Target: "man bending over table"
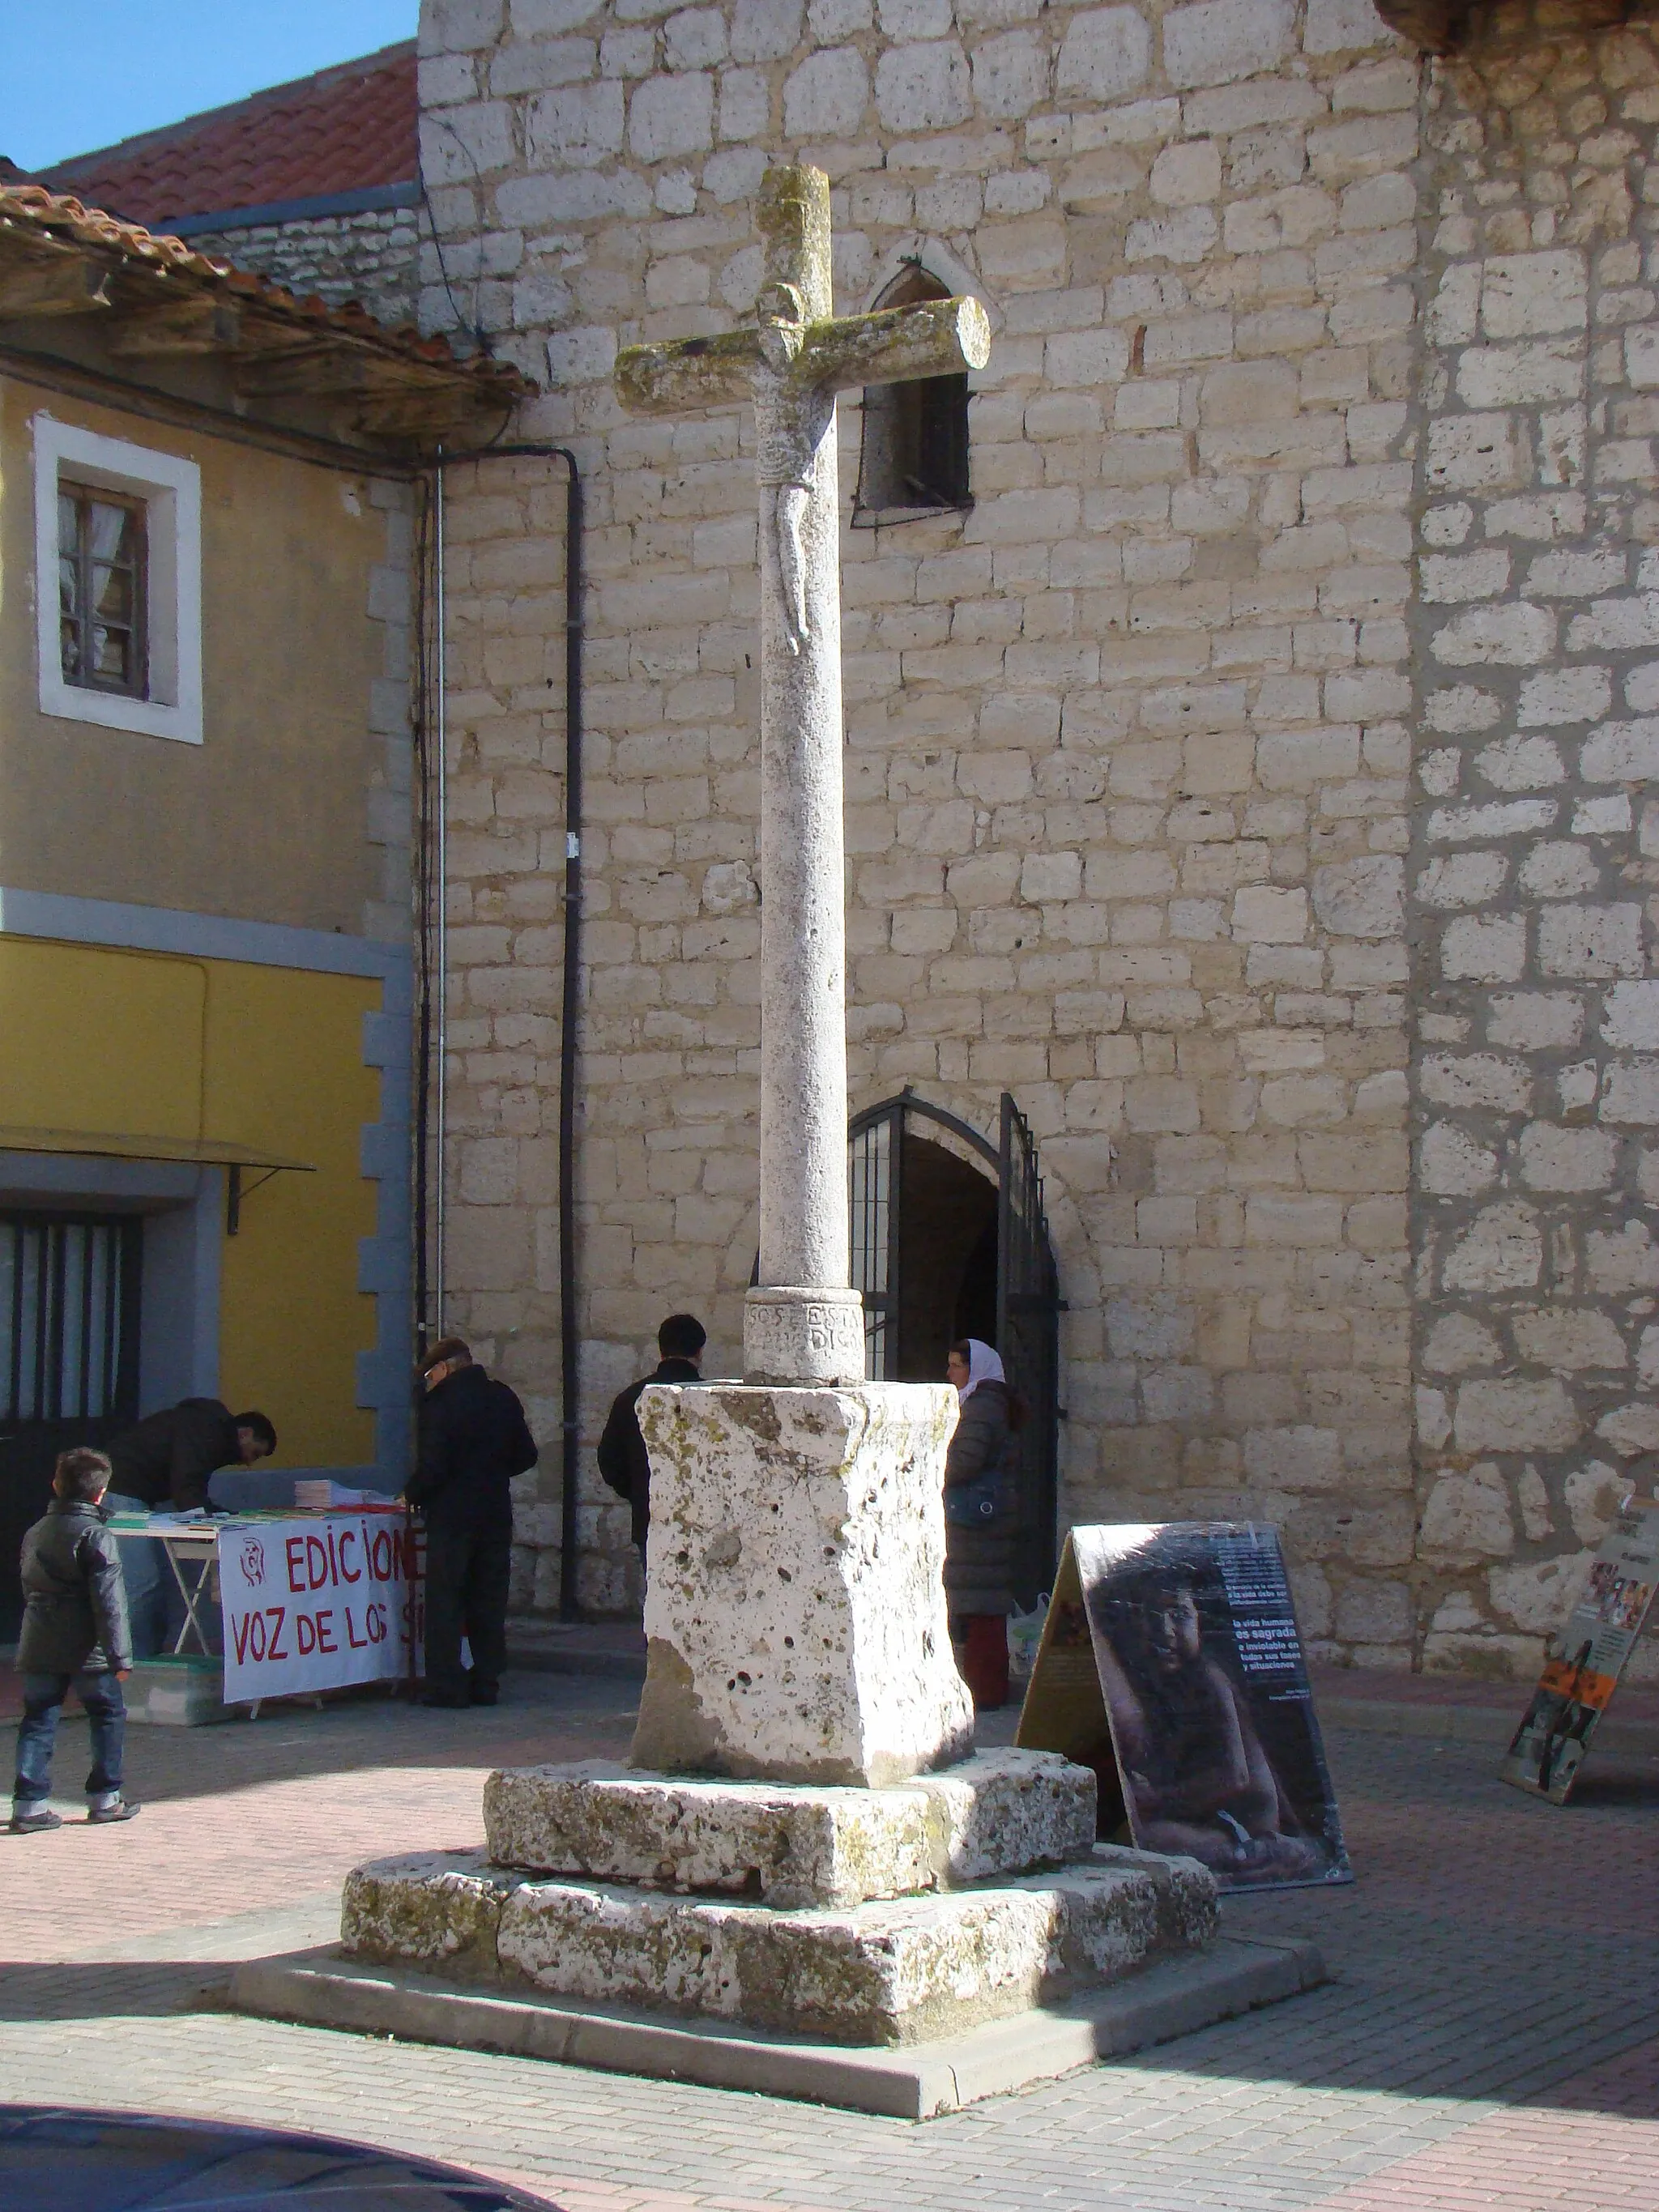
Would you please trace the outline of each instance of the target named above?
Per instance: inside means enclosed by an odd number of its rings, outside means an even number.
[[[104,1504],[110,1512],[184,1511],[208,1506],[210,1477],[222,1467],[252,1464],[271,1455],[277,1443],[274,1425],[262,1412],[232,1413],[221,1401],[210,1398],[188,1398],[121,1432],[104,1448],[114,1470]],[[147,1657],[169,1648],[184,1619],[183,1602],[157,1542],[128,1536],[119,1540],[136,1658]]]

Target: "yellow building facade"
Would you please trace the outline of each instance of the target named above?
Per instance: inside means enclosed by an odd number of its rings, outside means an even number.
[[[436,435],[465,443],[501,375],[287,294],[59,198],[0,184],[0,1550],[41,1511],[54,1454],[193,1395],[267,1413],[280,1437],[272,1472],[307,1468],[396,1492],[409,1467],[415,1337],[411,1188],[415,542],[425,463]]]
[[[377,1463],[376,1410],[360,1385],[378,1347],[380,1293],[363,1288],[359,1255],[377,1239],[379,1191],[362,1170],[363,1132],[380,1125],[382,1073],[362,1060],[365,1022],[382,1016],[386,979],[8,933],[0,936],[0,1173],[13,1222],[32,1211],[112,1214],[143,1207],[137,1374],[140,1411],[186,1395],[211,1395],[268,1413],[277,1428],[282,1460],[301,1466],[366,1466]],[[191,1228],[182,1243],[173,1215],[188,1212]]]

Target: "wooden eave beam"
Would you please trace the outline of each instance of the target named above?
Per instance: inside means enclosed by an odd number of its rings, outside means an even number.
[[[106,339],[108,352],[120,358],[136,359],[207,355],[234,350],[240,337],[240,314],[236,304],[209,293],[136,309],[122,315]]]
[[[343,342],[319,337],[315,343],[285,353],[241,358],[235,370],[238,388],[248,397],[264,397],[398,394],[448,387],[451,380],[420,363],[408,362]]]
[[[5,250],[8,241],[0,246],[0,319],[68,316],[108,310],[114,305],[109,291],[109,270],[73,251],[30,254]]]
[[[447,390],[371,399],[352,410],[349,426],[360,435],[380,438],[434,441],[459,430],[471,429],[483,415],[496,413],[510,403],[507,394],[492,405],[491,397],[475,387],[451,388]]]

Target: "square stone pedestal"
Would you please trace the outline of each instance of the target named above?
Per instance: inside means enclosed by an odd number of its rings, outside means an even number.
[[[757,1899],[773,1909],[853,1908],[870,1900],[916,1895],[1087,1858],[1095,1843],[1095,1777],[1050,1753],[1005,1748],[976,1754],[949,1771],[880,1790],[645,1777],[601,1761],[498,1771],[485,1784],[484,1814],[489,1857],[496,1866],[684,1892]]]
[[[1196,1863],[1097,1845],[1094,1775],[1049,1753],[973,1752],[971,1704],[951,1658],[943,1586],[943,1464],[957,1402],[946,1386],[651,1386],[639,1405],[653,1474],[647,1604],[648,1670],[629,1766],[593,1762],[496,1772],[485,1788],[486,1852],[424,1853],[358,1867],[344,1886],[341,1955],[240,1973],[238,2002],[304,2018],[921,2114],[1289,1995],[1316,1976],[1316,1961],[1250,1953],[1209,1964],[1218,1923],[1214,1878]],[[1145,1980],[1149,1993],[1101,2012],[1103,1996]]]
[[[963,1759],[973,1748],[972,1705],[952,1659],[943,1585],[943,1470],[957,1405],[950,1386],[873,1383],[815,1388],[717,1384],[647,1387],[638,1407],[653,1474],[647,1599],[647,1673],[630,1761],[645,1770],[872,1787]]]
[[[1096,1846],[1094,1775],[1051,1753],[1006,1749],[978,1755],[948,1772],[880,1790],[645,1777],[597,1763],[497,1771],[485,1787],[488,1852],[424,1854],[362,1866],[347,1880],[342,1942],[356,1960],[436,1969],[455,1978],[592,2002],[701,2015],[848,2045],[901,2045],[962,2032],[1139,1967],[1151,1955],[1203,1948],[1217,1930],[1216,1885],[1197,1863]]]
[[[1216,1886],[1197,1863],[1118,1853],[1010,1882],[866,1903],[848,1909],[791,1911],[595,1882],[525,1877],[493,1866],[482,1853],[428,1854],[363,1866],[349,1876],[343,1907],[343,1947],[356,1960],[438,1967],[454,1978],[597,2002],[704,2015],[837,2044],[901,2046],[957,2033],[1124,1975],[1158,1953],[1201,1948],[1217,1933]]]

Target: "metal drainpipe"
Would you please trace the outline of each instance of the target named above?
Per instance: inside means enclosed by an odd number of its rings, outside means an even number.
[[[434,1172],[433,1259],[435,1335],[440,1340],[446,1334],[446,1198],[447,1002],[447,633],[444,471],[447,458],[439,445],[434,466],[434,684],[436,694],[435,981]]]
[[[446,467],[500,459],[556,458],[568,471],[566,659],[565,861],[559,1118],[559,1254],[562,1415],[561,1618],[577,1618],[578,1481],[580,1468],[580,1341],[575,1230],[576,1090],[578,1072],[582,890],[581,849],[583,754],[583,487],[574,454],[554,444],[519,443],[439,455],[436,543],[439,562],[440,806],[444,795],[442,681],[442,476]],[[439,1083],[438,1218],[439,1322],[441,1329],[442,1115],[444,1095],[441,1042]],[[442,921],[444,883],[441,876],[440,952],[447,951]],[[439,854],[445,852],[445,830],[440,820]]]

